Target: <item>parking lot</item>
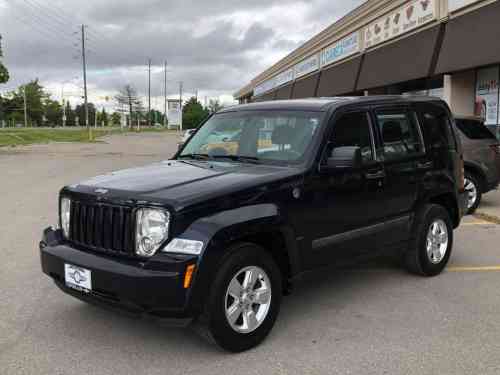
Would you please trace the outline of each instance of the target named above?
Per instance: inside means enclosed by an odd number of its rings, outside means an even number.
[[[476,217],[468,217],[456,232],[454,251],[448,270],[437,278],[427,279],[410,275],[387,259],[352,268],[308,275],[295,288],[292,296],[285,298],[278,321],[269,338],[257,349],[238,355],[229,355],[218,350],[189,330],[164,328],[148,322],[135,320],[85,304],[61,293],[40,270],[37,245],[43,228],[57,223],[57,200],[59,187],[110,171],[166,159],[175,151],[178,136],[168,133],[148,133],[108,137],[105,143],[36,145],[19,148],[0,148],[1,195],[0,248],[2,263],[0,267],[0,374],[350,374],[500,374],[500,247],[500,226]],[[488,213],[494,214],[499,191],[484,198]]]

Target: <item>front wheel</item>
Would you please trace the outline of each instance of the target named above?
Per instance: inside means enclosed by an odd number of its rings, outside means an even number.
[[[441,273],[446,266],[450,258],[453,244],[453,228],[448,211],[441,205],[430,204],[423,207],[417,214],[415,224],[415,237],[410,242],[409,248],[405,255],[405,261],[407,269],[413,273],[424,276],[435,276]]]
[[[216,344],[225,350],[233,352],[241,352],[255,347],[265,339],[273,327],[280,309],[282,293],[282,280],[280,271],[270,254],[260,247],[253,244],[243,243],[234,246],[228,250],[228,255],[219,269],[214,281],[204,314],[199,322],[208,337]]]

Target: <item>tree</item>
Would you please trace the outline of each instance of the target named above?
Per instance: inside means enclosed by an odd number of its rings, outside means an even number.
[[[77,125],[75,119],[76,121],[76,115],[69,102],[68,100],[66,103],[65,113],[66,117],[66,126],[71,126],[69,127],[75,126]]]
[[[208,107],[208,109],[210,113],[211,114],[215,113],[222,109],[223,107],[220,103],[218,99],[210,99]]]
[[[0,84],[5,83],[9,80],[9,73],[7,69],[3,64],[1,60],[0,61]],[[4,58],[3,57],[1,42],[2,38],[0,34],[0,58]]]
[[[38,79],[34,80],[27,84],[20,86],[16,92],[11,93],[13,107],[18,111],[22,111],[24,106],[24,95],[26,95],[26,102],[28,122],[33,126],[43,126],[45,114],[45,109],[46,103],[49,99],[49,95],[44,91],[42,86],[39,83]]]
[[[152,124],[154,125],[158,124],[163,125],[164,118],[164,114],[157,110],[153,109],[152,108],[149,119],[150,117],[152,120]]]
[[[110,118],[111,126],[120,126],[121,124],[121,119],[122,115],[118,112],[114,112],[111,116]]]
[[[208,117],[209,113],[207,109],[204,109],[200,102],[193,96],[183,107],[183,128],[188,129],[193,129],[199,126],[206,117]]]
[[[85,104],[81,104],[76,106],[75,110],[75,114],[78,118],[78,123],[76,126],[86,127],[85,118]],[[94,104],[92,103],[88,103],[89,126],[95,126],[95,118],[96,108]]]
[[[59,102],[49,99],[48,99],[45,104],[45,115],[49,126],[61,126],[62,124],[62,117],[63,113],[61,104]]]
[[[142,105],[137,95],[135,88],[130,85],[125,85],[114,98],[119,108],[118,112],[127,113],[128,111],[129,119],[129,126],[131,126],[135,115],[135,119],[137,120],[139,113],[143,110]]]
[[[99,113],[97,115],[98,126],[108,126],[108,115],[105,109],[103,107],[103,110]]]

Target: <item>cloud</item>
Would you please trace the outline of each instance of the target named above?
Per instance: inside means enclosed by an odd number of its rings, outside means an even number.
[[[87,24],[88,74],[91,99],[97,101],[104,96],[112,96],[119,88],[128,83],[132,84],[144,94],[147,83],[146,63],[149,57],[153,62],[153,93],[160,98],[163,88],[163,61],[168,59],[168,95],[177,95],[179,82],[183,82],[187,96],[198,92],[200,96],[227,96],[246,84],[255,76],[336,19],[363,1],[359,0],[336,2],[324,0],[243,0],[179,1],[155,0],[71,0],[28,0],[22,1],[0,2],[0,15],[6,64],[11,72],[12,80],[7,86],[11,87],[38,77],[58,98],[62,82],[73,80],[74,101],[81,100],[79,90],[82,83],[74,78],[81,75],[81,58],[79,24]]]

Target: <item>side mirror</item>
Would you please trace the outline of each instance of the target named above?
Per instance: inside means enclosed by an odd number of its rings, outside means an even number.
[[[330,156],[327,160],[326,166],[325,166],[327,170],[336,170],[357,169],[361,167],[362,163],[362,158],[361,149],[358,147],[353,147],[350,146],[346,147],[338,147],[333,149]]]

